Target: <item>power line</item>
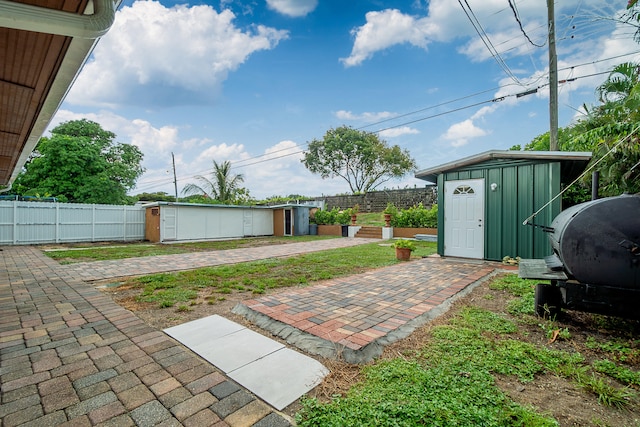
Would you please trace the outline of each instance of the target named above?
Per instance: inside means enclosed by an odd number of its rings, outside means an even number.
[[[374,133],[377,133],[426,120],[457,112],[485,104],[499,102],[508,97],[521,97],[531,91],[526,91],[518,94],[513,94],[486,100],[436,114],[404,122],[376,130]],[[440,107],[457,102],[510,86],[515,86],[511,83],[499,87],[485,90],[434,105],[409,112],[391,118],[385,119],[356,128],[359,130],[378,125]],[[304,149],[276,156],[272,154],[288,151],[292,149],[301,148],[308,146],[309,142],[301,144],[296,144],[296,146],[284,148],[249,158],[233,162],[234,167],[243,167],[250,166],[302,153]],[[576,68],[584,66],[612,60],[636,54],[640,54],[640,50],[632,52],[618,55],[562,68],[558,71],[573,70]],[[172,182],[172,178],[160,178],[153,180],[144,182],[136,188],[141,191],[148,188],[152,188]],[[559,84],[569,83],[581,79],[610,73],[611,70],[560,80]],[[179,177],[180,180],[192,178],[195,176],[208,172],[207,170],[201,172],[186,176]],[[535,93],[539,89],[548,85],[548,83],[536,87],[531,93]],[[545,76],[541,76],[537,81],[541,80]],[[268,156],[272,156],[266,159],[262,159]]]
[[[512,11],[521,31],[530,44],[536,47],[542,47],[546,44],[545,43],[541,44],[542,45],[534,43],[524,29],[514,2],[511,1],[513,0],[508,0],[509,5]]]
[[[458,2],[477,33],[481,40],[492,56],[507,75],[515,82],[520,85],[522,84],[510,69],[504,60],[495,48],[470,6],[467,0],[458,0]]]
[[[374,133],[378,133],[410,124],[442,116],[448,114],[479,106],[484,104],[500,102],[511,97],[521,98],[521,97],[535,93],[542,88],[548,86],[548,82],[533,89],[518,93],[501,96],[464,106],[451,110],[416,119],[391,126],[374,131]],[[610,71],[602,71],[604,72],[593,73],[586,75],[575,77],[569,79],[559,80],[559,83],[562,84],[575,81],[583,78],[587,78],[610,73]],[[285,157],[304,152],[303,149],[295,152],[289,153],[281,156],[275,157],[273,159]],[[240,166],[243,167],[262,163],[272,159],[267,159]]]

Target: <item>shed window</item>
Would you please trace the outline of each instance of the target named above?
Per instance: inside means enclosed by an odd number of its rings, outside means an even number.
[[[151,208],[151,215],[154,216],[158,216],[159,214],[159,208]]]
[[[472,187],[465,185],[461,185],[456,188],[453,193],[455,195],[470,194],[474,194],[474,191]]]

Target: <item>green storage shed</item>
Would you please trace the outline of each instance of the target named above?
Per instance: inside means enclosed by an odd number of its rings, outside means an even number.
[[[501,261],[504,257],[541,258],[552,253],[546,233],[540,228],[522,224],[524,220],[547,203],[583,172],[591,157],[590,152],[558,152],[492,150],[418,172],[415,177],[437,184],[438,194],[438,251],[440,255]],[[561,209],[561,202],[560,197],[538,214],[532,221],[535,225],[548,226]]]

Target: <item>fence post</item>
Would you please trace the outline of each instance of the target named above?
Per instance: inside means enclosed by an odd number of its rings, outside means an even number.
[[[122,206],[123,210],[123,241],[126,242],[127,220],[127,206]]]
[[[13,244],[16,245],[17,243],[17,205],[18,201],[16,200],[14,201],[13,202]]]
[[[94,242],[95,242],[95,220],[96,222],[95,215],[95,204],[92,204],[92,232],[91,241]]]
[[[56,243],[60,243],[60,232],[59,228],[60,224],[59,207],[59,205],[56,201],[55,206],[55,239]]]

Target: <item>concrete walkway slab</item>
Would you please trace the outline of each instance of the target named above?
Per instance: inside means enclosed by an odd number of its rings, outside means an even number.
[[[253,393],[277,409],[281,410],[318,385],[329,371],[318,361],[295,351],[288,349],[282,344],[218,315],[213,315],[174,327],[165,329],[166,333],[182,343]]]
[[[207,342],[245,329],[245,327],[235,322],[233,322],[221,316],[216,316],[219,318],[212,329],[212,321],[210,317],[207,317],[195,320],[166,329],[165,332],[174,337],[181,336],[181,342],[190,347],[194,347]]]
[[[278,409],[284,408],[321,383],[323,379],[329,372],[326,367],[315,360],[298,352],[285,347],[263,358],[259,359],[227,374],[233,379]],[[269,396],[268,400],[265,396]]]

